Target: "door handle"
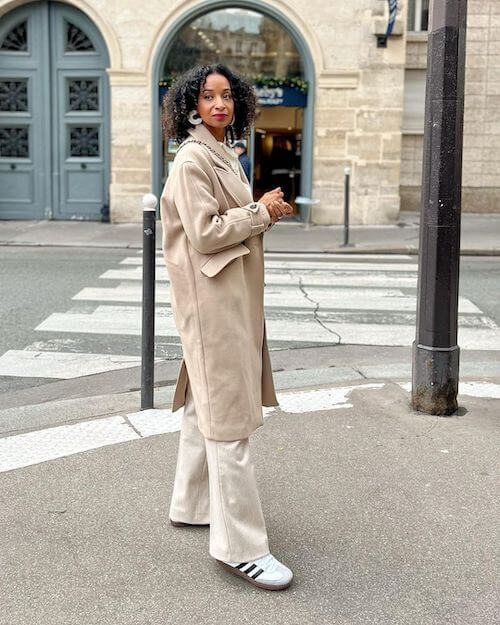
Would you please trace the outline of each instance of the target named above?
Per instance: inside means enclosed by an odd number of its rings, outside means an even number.
[[[85,170],[87,168],[87,164],[85,163],[80,163],[80,165],[81,169]]]

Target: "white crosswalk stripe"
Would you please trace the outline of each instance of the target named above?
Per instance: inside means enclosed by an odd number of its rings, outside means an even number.
[[[299,266],[293,271],[279,272],[279,270],[270,270],[266,269],[265,276],[266,285],[273,284],[298,284],[332,286],[340,286],[410,288],[417,288],[417,277],[416,272],[407,272],[403,275],[393,275],[389,272],[381,273],[373,272],[364,272],[361,263],[356,264],[360,267],[349,271],[344,270],[332,271],[325,270],[319,271],[302,271]],[[133,267],[135,268],[117,269],[108,270],[99,277],[103,279],[135,281],[142,281],[142,267]],[[168,282],[168,274],[165,267],[159,266],[156,271],[156,283]]]
[[[286,254],[266,254],[265,297],[267,336],[271,348],[325,344],[412,345],[415,335],[417,264],[406,255]],[[142,270],[140,252],[134,257],[127,257],[100,276],[101,285],[93,285],[83,289],[73,297],[74,305],[69,311],[50,314],[36,329],[42,339],[44,333],[58,333],[62,339],[52,339],[52,347],[45,349],[43,339],[24,350],[11,350],[0,357],[0,376],[18,376],[48,378],[69,378],[140,365],[139,341],[134,339],[135,348],[127,355],[84,352],[75,346],[71,352],[64,350],[65,342],[82,335],[117,337],[118,342],[141,334]],[[459,297],[459,343],[462,348],[483,350],[500,349],[500,328],[469,299]],[[179,339],[170,306],[170,292],[167,271],[160,251],[157,255],[157,289],[156,332],[158,339],[179,349]],[[110,280],[119,282],[108,286]]]
[[[0,359],[1,375],[23,377],[39,377],[61,379],[67,379],[96,374],[123,368],[140,366],[141,362],[140,356],[135,356],[49,351],[34,351],[28,349],[24,350],[8,350]],[[43,375],[39,376],[42,371]]]
[[[394,318],[388,313],[380,323],[353,323],[332,321],[325,315],[314,316],[311,312],[306,318],[297,311],[292,316],[281,319],[266,318],[266,326],[269,339],[293,342],[299,337],[301,342],[320,343],[335,343],[377,345],[410,345],[415,337],[414,316],[400,317],[406,324],[394,324]],[[139,336],[141,332],[141,312],[139,308],[130,306],[98,306],[92,314],[66,313],[54,313],[35,329],[43,331],[61,331],[71,333],[111,334]],[[500,349],[500,331],[489,318],[480,317],[471,320],[475,325],[471,327],[461,327],[459,331],[459,341],[464,349]],[[175,323],[170,309],[157,309],[156,322],[156,336],[171,336],[176,334]]]
[[[333,289],[320,286],[313,286],[308,289],[308,296],[312,299],[307,299],[303,291],[299,286],[275,284],[270,280],[264,294],[264,303],[266,308],[277,308],[314,309],[317,301],[322,309],[327,308],[342,310],[352,309],[363,310],[385,310],[416,311],[416,295],[405,295],[400,289],[374,289],[360,288],[355,290],[346,288],[339,288]],[[142,299],[142,286],[122,282],[119,286],[111,288],[85,288],[72,298],[76,300],[141,303]],[[156,293],[156,303],[161,304],[170,304],[170,289],[168,284],[159,284]],[[459,312],[468,313],[481,313],[480,309],[467,299],[462,297],[459,300]]]
[[[306,260],[313,260],[320,259],[328,261],[334,259],[334,260],[347,259],[352,261],[361,260],[411,260],[416,258],[414,256],[399,254],[392,254],[388,253],[384,254],[362,253],[316,253],[310,252],[304,253],[298,252],[294,253],[286,252],[265,252],[266,260],[281,260],[285,259]],[[157,259],[163,259],[163,253],[157,249],[156,254]],[[137,250],[135,254],[142,256],[142,250]],[[143,261],[139,260],[139,264]]]
[[[392,271],[401,272],[406,271],[415,272],[415,264],[411,263],[363,263],[357,262],[355,258],[350,262],[329,261],[322,261],[312,262],[300,259],[300,271],[309,270],[326,270],[330,272],[338,270],[351,271],[360,270],[364,272],[369,271]],[[289,269],[296,270],[298,261],[282,260],[270,260],[266,259],[265,265],[267,270],[276,270],[280,271]],[[135,257],[128,257],[121,261],[120,265],[127,265],[142,266],[142,259]]]

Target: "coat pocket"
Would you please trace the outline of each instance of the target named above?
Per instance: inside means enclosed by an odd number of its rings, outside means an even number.
[[[211,254],[209,259],[204,262],[200,267],[200,269],[207,277],[212,277],[219,273],[224,267],[237,257],[250,253],[250,249],[241,243],[227,249]]]

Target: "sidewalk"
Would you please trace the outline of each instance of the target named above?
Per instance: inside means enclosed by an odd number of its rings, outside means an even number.
[[[0,578],[1,596],[0,625],[178,625],[185,623],[232,625],[243,620],[262,625],[444,625],[494,625],[497,615],[495,552],[499,512],[495,474],[498,463],[495,430],[500,412],[500,351],[461,351],[460,411],[452,418],[414,414],[409,405],[410,348],[338,345],[270,351],[280,407],[264,409],[265,423],[250,440],[272,552],[296,573],[292,586],[281,594],[261,591],[220,569],[208,553],[208,528],[174,528],[168,524],[168,508],[174,475],[181,413],[168,411],[180,361],[163,361],[156,366],[155,410],[140,412],[140,367],[58,381],[4,394],[0,411]],[[328,248],[330,237],[342,240],[342,228],[280,224],[265,235],[267,251],[412,252],[396,246],[403,241],[418,240],[418,228],[408,214],[402,227],[352,228],[353,248]],[[0,222],[0,245],[60,245],[130,248],[141,248],[141,224],[114,225],[85,222]],[[469,254],[497,254],[500,216],[474,216],[463,219],[464,241]],[[387,247],[375,247],[379,236]]]
[[[304,357],[301,371],[283,377],[276,373],[280,408],[265,408],[265,424],[252,435],[252,452],[272,552],[295,571],[293,586],[281,593],[264,592],[223,571],[208,554],[208,528],[174,528],[168,524],[168,509],[175,468],[181,410],[173,414],[165,408],[167,386],[156,396],[160,409],[154,411],[107,413],[103,402],[101,416],[89,420],[67,408],[59,411],[59,422],[34,424],[24,412],[24,426],[31,424],[32,432],[19,435],[20,421],[6,432],[6,411],[1,411],[0,457],[7,463],[23,457],[29,465],[0,472],[2,580],[1,625],[134,625],[196,623],[203,625],[233,625],[244,620],[267,625],[366,625],[377,622],[386,625],[494,625],[497,614],[495,550],[499,512],[495,471],[498,462],[495,429],[500,407],[500,378],[498,367],[476,382],[463,380],[459,414],[449,418],[415,414],[409,407],[407,372],[387,372],[384,379],[383,363],[362,366],[349,381],[326,382]],[[58,415],[57,401],[44,404],[45,415]],[[315,348],[317,368],[328,363]],[[303,387],[294,383],[301,376]]]
[[[373,253],[394,253],[417,254],[419,238],[419,217],[417,213],[402,212],[397,225],[383,226],[351,226],[349,237],[352,247],[343,247],[343,226],[310,226],[307,230],[305,225],[291,221],[278,223],[264,236],[265,252]],[[108,247],[138,249],[142,247],[142,224],[111,224],[96,222],[52,221],[0,221],[0,245]],[[462,218],[461,253],[465,255],[500,255],[500,214],[477,214],[463,213]],[[157,248],[161,249],[161,222],[157,223]]]

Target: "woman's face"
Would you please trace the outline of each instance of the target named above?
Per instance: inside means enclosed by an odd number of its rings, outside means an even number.
[[[198,98],[197,110],[201,117],[203,122],[216,138],[222,141],[224,137],[224,128],[231,123],[234,111],[234,102],[231,91],[230,84],[226,77],[219,74],[211,74],[206,77],[206,80],[201,89]]]

